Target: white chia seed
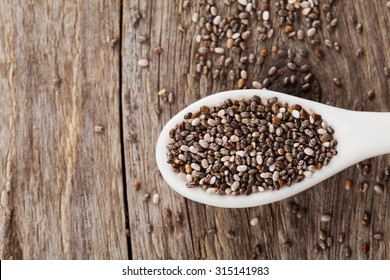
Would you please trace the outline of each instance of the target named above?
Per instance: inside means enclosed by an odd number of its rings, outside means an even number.
[[[200,118],[197,118],[193,119],[193,121],[191,123],[192,126],[196,126],[200,124]]]
[[[304,153],[310,156],[313,156],[314,155],[314,151],[310,148],[308,147],[304,149]]]
[[[292,113],[293,117],[299,119],[300,117],[300,112],[297,110],[293,110]]]
[[[233,134],[230,138],[231,141],[234,142],[238,142],[240,139],[238,136],[234,135]]]
[[[256,226],[258,224],[259,220],[257,217],[255,217],[251,219],[250,222],[251,226]]]
[[[237,0],[237,1],[240,5],[245,6],[248,4],[247,1],[248,0]]]
[[[208,142],[202,139],[200,141],[199,139],[199,144],[204,148],[208,148],[209,145]]]
[[[149,61],[146,59],[141,59],[138,61],[138,65],[141,67],[147,67],[149,65]]]
[[[248,169],[247,165],[241,165],[237,166],[237,171],[239,172],[243,172],[247,170]]]
[[[240,186],[240,182],[236,181],[232,184],[231,189],[233,191],[239,190],[238,189]]]
[[[195,163],[192,163],[191,166],[192,169],[197,171],[201,171],[199,170],[201,169],[199,165]]]
[[[279,171],[276,171],[274,172],[272,177],[273,181],[278,181],[279,179]]]
[[[261,178],[266,179],[271,177],[272,173],[268,172],[265,172],[260,174]]]
[[[316,33],[317,32],[316,28],[312,27],[314,28],[310,28],[307,32],[307,36],[309,37],[313,37]]]
[[[157,194],[154,194],[152,198],[152,202],[155,204],[158,204],[160,200],[160,198],[159,194],[155,193]]]

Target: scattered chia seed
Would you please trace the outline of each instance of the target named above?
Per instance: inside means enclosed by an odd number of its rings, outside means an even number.
[[[172,222],[173,221],[167,221],[164,223],[164,227],[167,231],[168,229],[168,232],[172,232],[174,228],[174,226]]]
[[[228,231],[226,234],[227,238],[230,239],[234,239],[235,235],[235,232],[233,231]]]
[[[172,215],[172,211],[168,208],[164,208],[164,215],[167,217],[171,217]]]
[[[331,215],[327,214],[323,214],[321,217],[321,221],[324,222],[329,222],[331,219],[332,218]]]
[[[331,159],[338,152],[334,149],[338,141],[332,141],[333,130],[322,120],[321,116],[309,113],[298,104],[290,105],[278,102],[278,98],[263,99],[255,95],[251,99],[235,100],[228,99],[219,106],[212,107],[202,106],[198,112],[187,113],[183,121],[175,126],[169,133],[172,142],[167,145],[167,152],[168,162],[177,173],[179,177],[185,179],[189,188],[200,187],[208,193],[222,195],[228,194],[235,195],[248,195],[266,190],[277,190],[284,186],[290,187],[294,182],[299,182],[312,175],[317,170],[328,164]],[[324,147],[320,139],[323,135],[318,132],[325,127],[328,132],[330,145]],[[305,122],[305,128],[301,125]]]
[[[362,218],[360,222],[363,226],[368,227],[370,224],[371,223],[367,220],[363,218],[363,220]]]
[[[388,67],[384,67],[383,72],[384,70],[384,74],[387,78],[388,77],[390,76],[390,68]]]
[[[330,236],[329,235],[326,239],[326,243],[328,247],[331,247],[333,244],[333,238]]]
[[[351,256],[351,250],[349,246],[345,246],[343,252],[344,252],[344,256],[348,258],[349,257]]]
[[[328,247],[326,241],[327,240],[320,240],[318,243],[319,247],[323,250],[326,250]]]
[[[292,247],[292,243],[289,241],[285,241],[282,245],[282,247],[286,249],[290,249]]]
[[[158,96],[164,96],[162,95],[166,94],[167,90],[164,88],[162,89],[160,89],[157,93]]]
[[[299,209],[296,214],[297,218],[301,218],[305,216],[307,213],[307,209],[305,208],[301,208],[303,209]]]
[[[320,230],[318,236],[319,240],[321,241],[325,241],[327,237],[325,232],[322,230]]]
[[[363,31],[363,27],[361,23],[357,23],[355,27],[358,33],[362,33]]]
[[[362,248],[362,253],[368,253],[369,251],[369,246],[367,242],[364,242],[362,245],[361,250]]]
[[[146,226],[147,231],[148,233],[152,233],[153,231],[153,225],[151,223],[147,223]]]
[[[385,177],[389,177],[390,175],[390,167],[386,166],[388,167],[385,167],[384,171]]]
[[[161,114],[161,106],[160,108],[159,104],[155,103],[153,107],[156,114],[159,115]]]
[[[110,40],[110,43],[111,47],[115,47],[119,42],[119,39],[118,38],[114,38]]]
[[[334,80],[333,81],[336,86],[340,87],[342,85],[341,80],[340,78],[336,77],[332,79]]]
[[[173,92],[169,92],[168,95],[168,101],[170,104],[174,103],[175,97],[174,93]]]
[[[262,246],[259,244],[258,243],[255,247],[255,250],[257,255],[261,255],[263,251]]]
[[[153,47],[153,51],[157,54],[161,54],[163,50],[161,46],[159,46],[154,48]]]
[[[316,49],[314,53],[317,57],[321,59],[324,58],[325,54],[324,53],[321,49]]]
[[[54,86],[59,87],[61,84],[61,79],[58,77],[57,77],[52,80],[54,81],[52,81]]]
[[[182,222],[182,216],[183,216],[181,211],[180,211],[176,213],[175,212],[174,218],[175,222],[180,225]]]
[[[141,185],[139,181],[138,181],[134,183],[133,187],[135,191],[139,191],[141,187]]]
[[[143,197],[143,202],[145,202],[149,201],[149,200],[151,196],[149,193],[145,193]]]
[[[152,200],[154,204],[158,204],[160,202],[160,198],[159,193],[158,195],[157,193],[153,195]]]
[[[323,38],[318,31],[322,29],[322,12],[328,23],[328,30],[333,31],[337,28],[338,19],[334,17],[332,2],[321,5],[326,9],[322,9],[318,1],[279,1],[272,3],[268,0],[259,1],[259,3],[246,0],[224,0],[225,5],[230,6],[231,15],[223,16],[218,10],[218,5],[212,1],[205,1],[205,5],[200,5],[200,9],[193,13],[190,20],[196,25],[197,34],[195,36],[195,40],[198,45],[198,50],[195,54],[195,72],[201,74],[213,73],[213,78],[217,79],[218,73],[228,74],[236,64],[238,69],[236,77],[228,79],[235,82],[238,89],[245,86],[242,81],[238,82],[240,70],[248,71],[248,80],[254,80],[248,70],[248,65],[254,62],[260,66],[271,52],[267,47],[255,55],[251,39],[259,42],[270,40],[277,34],[302,41],[306,39],[313,45],[321,44]],[[215,63],[221,55],[232,61],[227,65]],[[280,45],[271,45],[272,54],[278,54]],[[321,49],[317,49],[314,54],[320,58],[324,58],[324,53]],[[334,45],[324,44],[337,51],[341,50],[338,43]],[[311,86],[305,85],[303,91]],[[289,56],[290,61],[295,58]]]
[[[377,240],[382,240],[383,238],[383,233],[379,232],[375,232],[373,236],[374,239]]]
[[[94,128],[94,132],[99,133],[103,133],[104,131],[104,127],[99,125],[96,125]]]
[[[295,202],[290,200],[290,201],[287,202],[286,209],[287,212],[292,212],[295,205],[296,205]]]
[[[381,184],[377,183],[376,183],[373,188],[375,191],[375,192],[379,193],[383,193],[384,188],[383,187]]]
[[[253,81],[252,86],[254,87],[252,88],[258,89],[262,89],[262,87],[261,83],[257,81]]]
[[[355,57],[361,57],[364,53],[363,49],[362,48],[358,48],[356,51],[355,55],[357,56]]]
[[[368,95],[368,99],[370,99],[370,100],[374,99],[375,95],[375,91],[374,90],[370,90],[367,95]]]
[[[339,234],[338,238],[337,242],[338,240],[338,243],[343,243],[345,239],[345,235],[343,232]]]
[[[360,186],[360,188],[359,192],[363,192],[363,193],[367,191],[369,187],[369,184],[367,182],[363,182]]]
[[[253,217],[255,218],[252,218],[250,222],[251,226],[256,226],[258,224],[259,220],[257,217]]]
[[[138,61],[138,65],[141,67],[147,67],[149,65],[149,61],[146,59],[141,59]]]

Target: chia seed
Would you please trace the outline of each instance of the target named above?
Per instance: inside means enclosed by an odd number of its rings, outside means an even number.
[[[321,221],[324,222],[329,222],[331,219],[332,218],[331,215],[327,214],[325,214],[321,216]]]
[[[379,232],[375,232],[373,236],[374,239],[377,240],[382,240],[383,238],[383,233]]]

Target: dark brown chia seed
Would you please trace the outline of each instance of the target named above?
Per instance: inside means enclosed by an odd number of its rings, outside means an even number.
[[[171,217],[172,215],[172,211],[168,208],[164,208],[164,215],[167,217]]]
[[[318,242],[319,247],[323,250],[326,250],[328,247],[325,241],[321,240]]]
[[[263,251],[262,246],[259,244],[258,243],[255,247],[255,250],[257,255],[261,255]]]
[[[291,248],[292,244],[290,241],[285,241],[282,245],[283,248],[287,249]]]
[[[152,233],[153,231],[153,225],[151,223],[147,223],[146,225],[147,231],[148,233]]]
[[[326,238],[326,243],[328,247],[331,247],[333,244],[333,238],[329,236],[329,237]]]
[[[346,257],[350,257],[351,255],[351,250],[349,246],[345,246],[343,252],[344,252],[344,256]]]
[[[339,234],[337,242],[338,241],[339,243],[343,243],[345,239],[345,235],[343,232]]]
[[[362,245],[362,253],[368,253],[369,249],[369,246],[367,242],[364,242]]]
[[[234,239],[235,235],[235,232],[233,231],[228,231],[226,235],[228,239]]]
[[[318,234],[319,240],[324,241],[325,241],[327,237],[325,232],[322,230],[320,230]]]
[[[287,212],[292,212],[293,209],[296,204],[295,203],[295,202],[290,200],[290,201],[287,202],[286,209]]]
[[[135,191],[139,191],[141,187],[141,185],[139,181],[136,181],[133,186],[133,187]]]
[[[254,95],[251,99],[234,100],[228,99],[220,105],[212,107],[202,106],[198,112],[191,112],[186,114],[183,121],[170,130],[169,135],[171,142],[167,146],[167,154],[168,162],[179,177],[187,182],[187,187],[200,187],[210,193],[215,193],[221,195],[249,195],[260,191],[271,190],[277,190],[284,186],[288,187],[309,177],[318,169],[327,165],[337,152],[335,148],[337,143],[333,138],[333,129],[326,124],[320,115],[314,113],[310,113],[297,104],[290,105],[278,102],[277,98],[264,99]],[[299,208],[290,210],[298,213]]]

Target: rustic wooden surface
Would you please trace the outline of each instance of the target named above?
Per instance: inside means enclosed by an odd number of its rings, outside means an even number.
[[[5,259],[128,259],[128,249],[126,244],[120,132],[119,59],[119,49],[110,47],[110,39],[120,35],[120,1],[86,1],[82,3],[65,1],[49,3],[2,1],[0,11],[1,32],[0,41],[0,136],[1,165],[0,182],[1,199],[0,258]],[[94,132],[95,126],[104,127],[103,133]]]
[[[191,20],[192,13],[201,11],[203,1],[191,1],[188,9],[183,8],[183,1],[119,1],[86,1],[81,4],[67,2],[51,4],[30,2],[26,4],[3,1],[0,7],[0,149],[1,156],[0,183],[1,198],[0,219],[0,258],[29,259],[270,259],[346,259],[344,252],[346,246],[352,250],[349,259],[390,259],[390,206],[389,183],[381,195],[373,191],[375,176],[390,164],[390,156],[382,156],[368,160],[372,170],[364,176],[355,165],[313,188],[290,199],[269,205],[245,209],[224,209],[207,206],[185,199],[170,189],[160,176],[155,161],[155,145],[160,131],[169,118],[195,100],[218,91],[236,88],[236,82],[214,79],[209,75],[196,75],[193,58],[199,45],[195,42],[196,26]],[[325,54],[323,59],[317,59],[309,42],[288,39],[283,32],[276,31],[272,39],[265,42],[252,41],[249,47],[256,51],[276,45],[281,49],[308,49],[309,57],[303,61],[311,65],[315,81],[312,92],[297,94],[346,109],[381,111],[390,111],[390,78],[385,76],[383,68],[390,67],[390,10],[386,8],[386,1],[335,1],[333,12],[338,19],[338,25],[334,33],[328,33],[324,24],[320,38],[329,38],[340,43],[341,52],[321,46]],[[282,57],[270,54],[262,66],[254,66],[251,70],[247,85],[254,79],[264,79],[270,66],[281,63]],[[333,238],[333,245],[323,251],[315,252],[319,229]],[[286,209],[292,200],[308,211],[301,219]],[[157,93],[162,87],[175,94],[175,101],[171,104],[163,102]],[[364,210],[371,213],[371,225],[365,228],[360,223]],[[294,92],[276,80],[268,88],[288,92]],[[216,0],[219,11],[225,16],[234,10]],[[149,59],[149,67],[141,68],[137,63],[140,58]],[[325,213],[333,215],[330,222],[320,222],[320,216]],[[146,197],[159,193],[160,201],[157,205]],[[352,179],[352,189],[344,189],[344,179]],[[368,191],[360,192],[361,182],[369,182]],[[384,235],[383,240],[374,240],[373,234],[381,231]],[[340,77],[343,85],[339,88],[332,81],[334,77]],[[362,24],[363,30],[360,34],[351,18]],[[259,217],[259,225],[251,226],[249,222],[255,216]],[[369,253],[363,253],[361,247],[365,241],[369,246]],[[369,101],[367,92],[375,89],[375,97]],[[345,233],[345,242],[337,243],[340,233]],[[360,47],[365,52],[359,58],[355,54]],[[160,46],[163,51],[159,55],[154,49]],[[160,107],[161,113],[157,115],[155,107]],[[263,250],[256,250],[258,244]]]

